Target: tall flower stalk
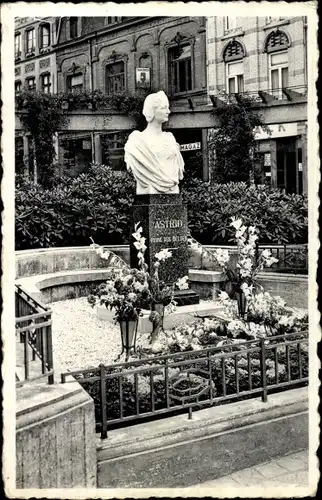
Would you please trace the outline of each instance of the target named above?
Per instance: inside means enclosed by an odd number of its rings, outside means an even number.
[[[257,229],[253,226],[248,226],[244,225],[242,219],[232,218],[231,225],[235,230],[235,236],[237,244],[237,264],[233,267],[230,263],[230,258],[228,250],[222,249],[215,250],[213,254],[215,260],[225,273],[228,281],[232,283],[234,290],[238,292],[243,291],[247,297],[253,293],[255,286],[258,286],[257,281],[258,273],[262,271],[265,267],[269,267],[278,260],[274,258],[269,250],[263,250],[256,261],[255,257],[256,249],[256,241],[258,240]]]

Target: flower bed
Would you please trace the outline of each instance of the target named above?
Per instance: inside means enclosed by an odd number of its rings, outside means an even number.
[[[107,421],[112,422],[128,420],[135,423],[141,413],[151,418],[159,412],[167,411],[181,412],[176,393],[193,395],[195,391],[204,388],[194,405],[200,406],[204,403],[209,404],[209,388],[215,405],[216,400],[222,404],[233,398],[243,399],[260,395],[263,387],[263,368],[265,373],[267,387],[276,392],[294,384],[306,384],[308,373],[307,316],[306,311],[287,308],[280,298],[272,297],[268,294],[258,294],[249,305],[249,317],[241,320],[238,315],[236,303],[223,293],[221,299],[225,304],[225,312],[222,318],[199,318],[191,325],[181,325],[169,331],[159,332],[158,341],[151,345],[147,335],[141,335],[138,339],[137,353],[130,357],[131,364],[106,368],[107,381],[105,394],[107,411]],[[75,376],[94,400],[97,424],[101,419],[101,407],[100,381],[95,370],[85,374],[79,373]],[[262,365],[261,351],[259,347],[261,339],[265,346],[265,366]],[[165,376],[165,358],[170,355],[167,371]],[[172,392],[173,399],[168,404],[169,387]],[[287,342],[284,335],[289,335]],[[184,363],[179,367],[176,363]]]

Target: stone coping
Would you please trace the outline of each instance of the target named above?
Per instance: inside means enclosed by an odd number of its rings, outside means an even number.
[[[15,251],[15,256],[22,256],[30,254],[52,253],[59,252],[65,252],[70,250],[73,251],[82,251],[86,250],[90,252],[95,251],[89,246],[76,246],[74,247],[58,247],[42,248],[23,250],[19,250]],[[112,251],[119,249],[121,250],[125,250],[129,249],[129,245],[102,245],[103,247],[108,249]]]
[[[163,325],[165,329],[170,329],[183,323],[188,324],[192,324],[199,316],[199,318],[216,315],[223,311],[223,306],[214,301],[208,301],[206,302],[201,302],[197,304],[192,304],[178,307],[175,311],[169,314],[165,314],[164,317]],[[139,318],[138,327],[138,332],[143,334],[152,332],[152,324],[149,318],[151,311],[142,309],[142,314]],[[97,305],[96,309],[98,318],[104,320],[111,321],[112,323],[115,314],[113,310],[109,310],[103,305]]]
[[[258,278],[262,280],[275,280],[280,282],[285,281],[291,281],[300,282],[307,281],[308,279],[308,275],[306,274],[301,274],[285,273],[269,271],[265,271],[258,274]]]
[[[61,286],[75,283],[79,283],[106,280],[110,277],[111,267],[106,269],[90,270],[63,271],[50,274],[36,275],[23,278],[18,278],[15,282],[23,287],[31,294],[41,295],[41,291],[54,286]]]
[[[173,444],[206,437],[214,433],[224,433],[231,430],[269,420],[276,417],[280,418],[286,415],[307,412],[308,408],[308,387],[294,389],[275,394],[269,394],[267,403],[263,403],[260,397],[199,410],[192,413],[192,419],[188,420],[188,409],[186,414],[164,418],[151,422],[143,423],[128,427],[108,431],[108,438],[103,441],[97,433],[97,447],[99,455],[99,462],[111,460],[124,455],[128,456],[137,453],[143,453],[158,447],[164,448]]]
[[[203,270],[189,269],[189,280],[191,281],[195,281],[205,283],[219,283],[224,281],[225,279],[225,273],[220,271]]]

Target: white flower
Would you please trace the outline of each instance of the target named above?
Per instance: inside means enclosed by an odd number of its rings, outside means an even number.
[[[245,225],[243,225],[238,229],[237,229],[235,234],[237,239],[240,239],[244,234],[246,230],[247,229]]]
[[[221,301],[225,301],[229,300],[229,296],[228,295],[225,291],[220,291],[218,294],[218,299]]]
[[[138,241],[134,242],[134,245],[137,250],[141,250],[144,253],[147,248],[147,246],[145,244],[146,239],[147,238],[143,237]]]
[[[160,261],[163,261],[171,257],[172,257],[172,251],[171,253],[168,249],[164,249],[159,252],[155,254],[155,258]]]
[[[233,216],[232,218],[232,222],[229,224],[237,230],[241,227],[243,223],[241,219],[235,219]]]
[[[188,282],[188,276],[185,276],[177,280],[176,285],[177,286],[179,290],[184,290],[189,288]]]
[[[269,259],[271,257],[271,253],[270,250],[266,249],[262,251],[262,254],[261,254],[264,259]]]
[[[138,282],[136,282],[134,286],[135,291],[138,292],[142,292],[143,288],[144,290],[144,285]]]
[[[251,297],[253,292],[253,288],[255,288],[251,285],[249,286],[246,282],[242,283],[241,288],[243,291],[246,297]]]
[[[245,326],[243,322],[239,320],[233,320],[228,323],[227,328],[232,334],[237,333],[241,331],[244,331],[244,326]]]
[[[132,301],[130,302],[135,302],[137,298],[137,295],[135,293],[131,292],[128,295],[128,300]]]
[[[292,326],[294,323],[294,318],[292,316],[288,316],[284,315],[280,317],[279,321],[279,325],[284,326]]]
[[[225,267],[225,265],[229,260],[229,251],[226,249],[219,248],[214,251],[214,256],[216,260],[221,267]]]

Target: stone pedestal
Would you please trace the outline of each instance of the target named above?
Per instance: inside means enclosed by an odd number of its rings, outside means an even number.
[[[145,253],[145,259],[150,271],[155,261],[154,255],[161,250],[167,248],[172,252],[172,257],[162,262],[159,268],[159,273],[160,279],[168,283],[171,283],[188,274],[188,254],[187,231],[187,207],[182,202],[182,198],[180,194],[171,194],[165,195],[154,194],[152,195],[137,195],[133,206],[132,225],[133,233],[135,224],[138,222],[143,229],[143,234],[146,238],[147,249]],[[133,244],[135,240],[131,237],[130,253],[131,267],[138,267],[137,251]]]

